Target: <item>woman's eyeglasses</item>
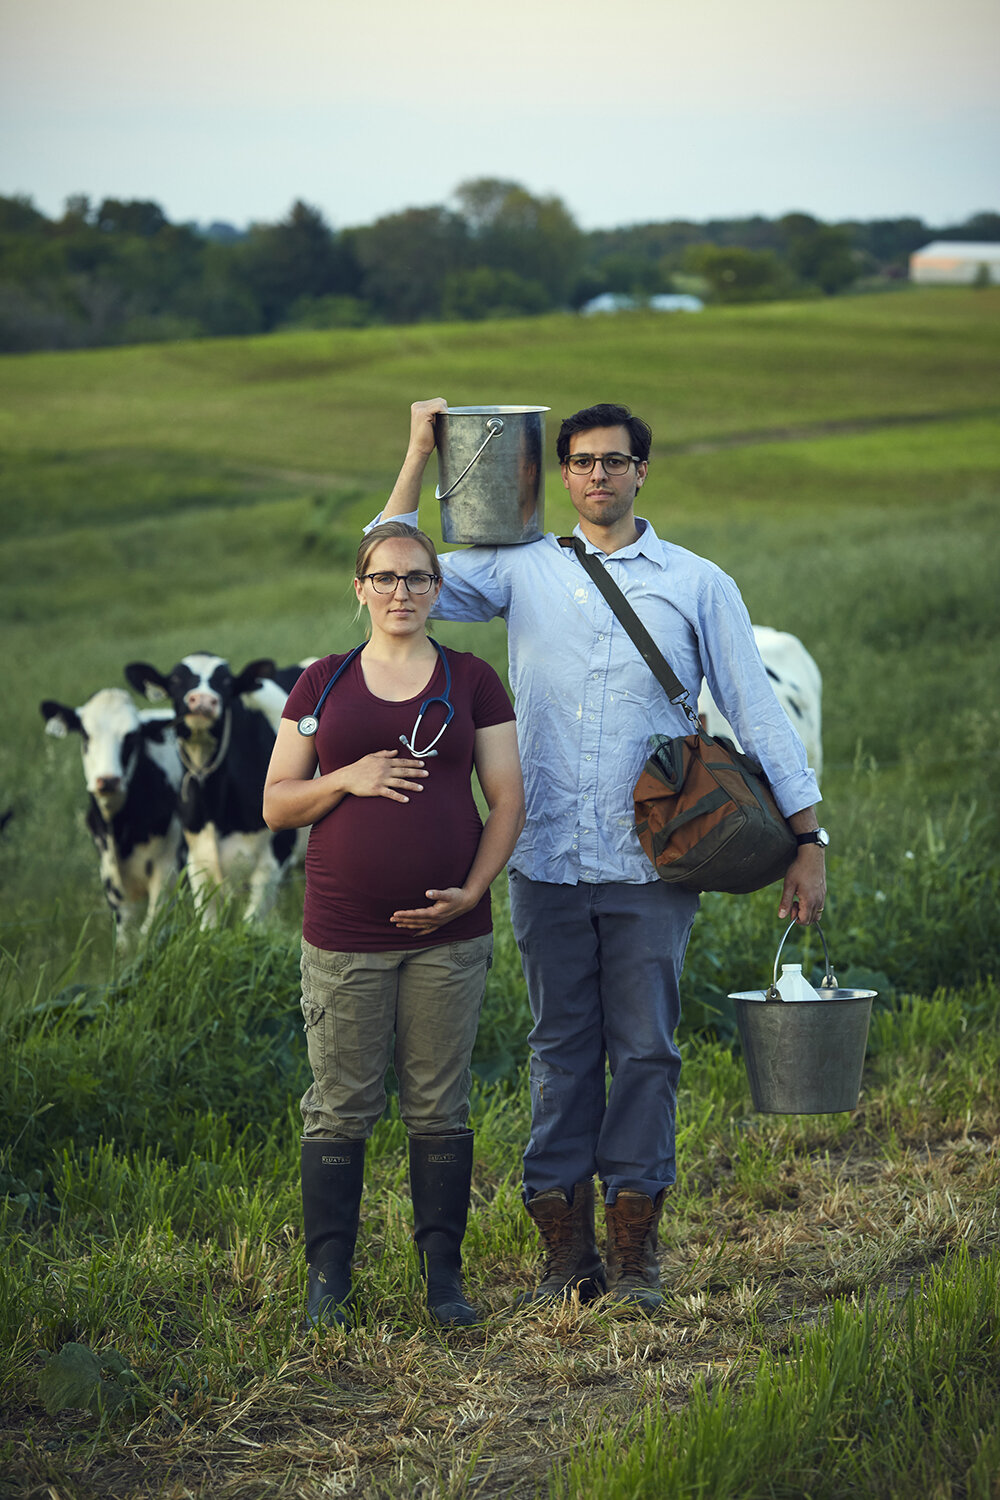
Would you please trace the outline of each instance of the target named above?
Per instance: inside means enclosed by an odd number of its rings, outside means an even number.
[[[375,592],[382,594],[391,594],[395,592],[399,582],[402,581],[410,594],[418,595],[427,594],[440,575],[419,571],[415,571],[402,576],[392,572],[376,572],[362,575],[362,580],[369,579]]]
[[[592,471],[599,460],[606,475],[619,476],[625,474],[632,463],[638,464],[643,461],[637,457],[618,452],[611,452],[604,454],[572,453],[563,462],[572,474],[587,475]]]

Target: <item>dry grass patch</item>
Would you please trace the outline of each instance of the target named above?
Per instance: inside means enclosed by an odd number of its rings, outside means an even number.
[[[279,1193],[267,1232],[249,1233],[231,1186],[221,1185],[218,1236],[175,1237],[169,1227],[100,1235],[24,1229],[16,1243],[25,1268],[16,1355],[8,1367],[0,1455],[7,1497],[228,1500],[424,1497],[434,1500],[543,1495],[591,1436],[624,1433],[631,1418],[683,1410],[701,1387],[750,1388],[761,1356],[795,1357],[803,1329],[826,1326],[838,1301],[860,1305],[881,1287],[896,1298],[952,1250],[994,1255],[1000,1246],[1000,1088],[995,1017],[974,1032],[958,1024],[950,997],[938,997],[904,1027],[892,1017],[875,1033],[861,1109],[839,1117],[745,1116],[745,1083],[727,1054],[692,1045],[683,1100],[682,1174],[662,1222],[661,1259],[667,1302],[662,1316],[627,1315],[604,1300],[513,1311],[514,1300],[535,1274],[535,1235],[520,1206],[511,1146],[527,1129],[522,1097],[482,1098],[474,1219],[466,1245],[470,1292],[485,1314],[481,1327],[447,1334],[433,1326],[420,1300],[394,1124],[371,1154],[356,1275],[361,1313],[356,1329],[299,1335],[303,1277],[291,1196]],[[141,1383],[137,1413],[106,1418],[70,1407],[50,1416],[36,1393],[42,1363],[69,1338],[123,1351]],[[917,1032],[935,1034],[934,1047],[918,1045]]]

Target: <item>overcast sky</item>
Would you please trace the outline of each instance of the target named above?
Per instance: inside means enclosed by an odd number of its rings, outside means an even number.
[[[680,217],[698,219],[804,210],[826,220],[916,215],[931,224],[954,223],[981,209],[1000,209],[1000,3],[996,0],[516,0],[273,0],[268,6],[245,0],[0,0],[0,194],[27,194],[48,215],[59,214],[67,195],[154,199],[174,221],[274,221],[299,197],[320,209],[335,228],[364,223],[408,207],[448,202],[458,183],[479,175],[513,179],[539,195],[558,194],[584,229]]]

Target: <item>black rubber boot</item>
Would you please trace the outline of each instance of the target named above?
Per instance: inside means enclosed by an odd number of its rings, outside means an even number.
[[[351,1264],[358,1232],[365,1152],[365,1140],[347,1141],[315,1137],[301,1139],[301,1176],[306,1258],[308,1266],[308,1294],[305,1329],[350,1325],[352,1305]]]
[[[479,1321],[478,1311],[465,1299],[461,1281],[461,1245],[465,1233],[470,1196],[474,1136],[470,1130],[449,1135],[409,1136],[409,1173],[414,1216],[414,1236],[421,1273],[426,1283],[427,1303],[432,1316],[444,1326],[469,1326]]]

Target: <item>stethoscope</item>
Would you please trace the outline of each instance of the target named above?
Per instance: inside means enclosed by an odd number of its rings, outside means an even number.
[[[435,747],[453,718],[454,708],[450,701],[451,673],[445,650],[437,640],[432,640],[444,666],[445,678],[444,695],[428,697],[421,703],[410,738],[401,734],[398,740],[415,759],[428,758],[439,754]],[[320,714],[331,689],[348,666],[363,649],[362,644],[350,652],[327,683],[312,713],[299,719],[297,726],[298,732],[305,737],[315,736],[318,728]],[[414,743],[419,732],[422,720],[430,706],[440,702],[445,709],[446,717],[441,727],[425,749],[417,750]]]

